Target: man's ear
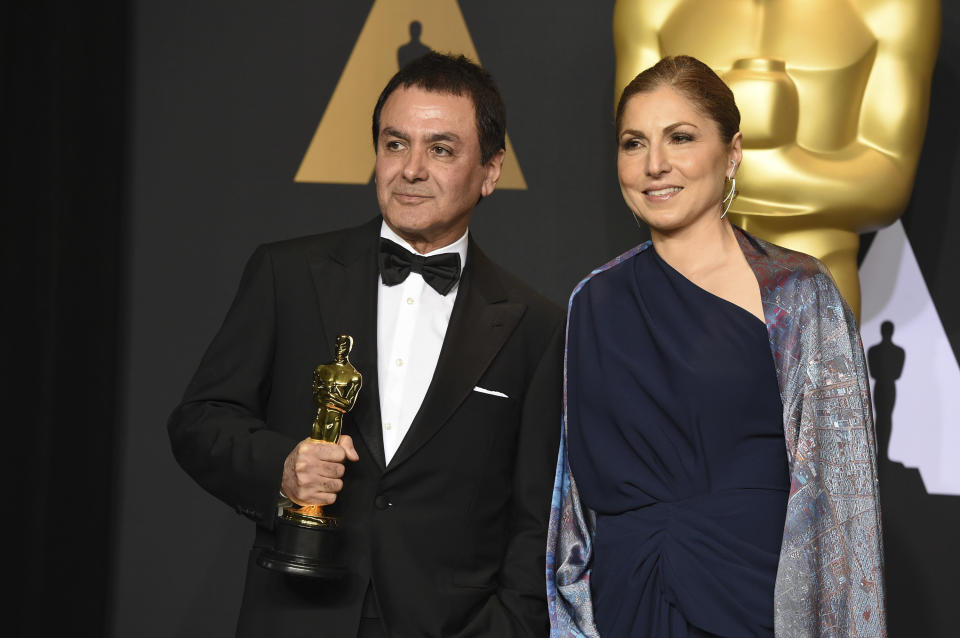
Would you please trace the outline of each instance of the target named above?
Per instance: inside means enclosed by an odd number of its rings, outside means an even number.
[[[505,149],[501,149],[491,157],[483,166],[485,173],[481,189],[481,197],[486,197],[493,193],[497,183],[501,175],[502,165],[505,155]]]

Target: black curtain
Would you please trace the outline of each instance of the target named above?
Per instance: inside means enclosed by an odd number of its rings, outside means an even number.
[[[118,360],[122,338],[120,326],[128,103],[128,3],[122,0],[88,2],[41,2],[5,3],[0,31],[2,58],[0,82],[0,146],[5,157],[2,188],[4,303],[6,318],[4,367],[7,466],[13,475],[6,508],[8,525],[15,531],[15,544],[8,545],[16,570],[6,578],[15,590],[13,633],[5,622],[4,635],[106,634],[112,533],[111,508],[118,455],[117,400],[119,395]]]

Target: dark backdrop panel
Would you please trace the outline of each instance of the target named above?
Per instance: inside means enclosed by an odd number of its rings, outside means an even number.
[[[141,2],[135,5],[132,129],[126,342],[121,417],[122,463],[117,514],[112,633],[117,636],[232,636],[252,525],[198,488],[176,465],[170,454],[164,424],[231,300],[245,259],[258,243],[360,223],[377,213],[373,187],[293,183],[293,177],[367,16],[371,2]],[[489,254],[561,304],[583,274],[644,238],[619,198],[612,136],[614,57],[611,38],[612,2],[523,2],[463,0],[460,5],[481,61],[497,78],[509,107],[510,136],[529,188],[525,191],[500,191],[478,208],[472,231]],[[960,56],[955,43],[960,7],[945,2],[943,49],[935,78],[934,102],[918,187],[904,223],[956,350],[960,331],[955,285],[960,271],[953,256],[960,238],[960,207],[953,184],[960,183],[955,105]],[[893,506],[887,516],[891,571],[891,616],[902,630],[891,635],[950,636],[945,620],[959,589],[952,579],[958,554],[942,537],[926,535],[907,508]],[[950,523],[957,509],[933,498],[932,520]],[[913,500],[911,489],[891,487],[902,503]]]
[[[902,220],[924,278],[957,357],[960,362],[960,284],[960,260],[957,255],[957,247],[960,240],[960,115],[960,5],[955,2],[943,2],[941,43],[932,83],[931,100],[927,131],[911,198]],[[955,422],[960,428],[960,415]]]
[[[960,529],[960,495],[929,495],[917,470],[882,458],[880,466],[881,505],[884,526],[888,593],[889,634],[894,638],[902,636],[952,636],[956,634],[956,602],[960,596],[960,584],[955,576],[960,572],[960,550],[955,539]],[[928,126],[911,199],[901,220],[955,355],[960,363],[960,260],[958,256],[960,237],[960,102],[960,6],[956,2],[942,2],[943,27],[939,56],[934,70]],[[946,427],[960,428],[960,415],[950,413]],[[893,428],[910,429],[913,424],[908,421],[894,423]]]
[[[86,3],[48,2],[4,3],[0,16],[0,149],[5,164],[0,176],[0,224],[3,332],[0,356],[0,387],[3,393],[3,467],[7,478],[5,520],[14,537],[5,547],[4,573],[13,590],[3,622],[4,635],[46,635],[62,628],[46,625],[52,610],[75,626],[102,633],[107,619],[106,595],[111,554],[111,488],[114,478],[117,371],[126,127],[126,1],[96,0]]]

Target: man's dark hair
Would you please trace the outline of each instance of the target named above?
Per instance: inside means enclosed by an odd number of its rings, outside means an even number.
[[[399,87],[408,88],[412,86],[428,91],[469,97],[474,105],[477,130],[481,149],[481,163],[485,164],[499,151],[505,148],[506,110],[497,86],[488,72],[462,55],[456,56],[432,51],[408,63],[393,76],[381,93],[373,113],[373,139],[375,150],[378,144],[381,111],[389,96]]]

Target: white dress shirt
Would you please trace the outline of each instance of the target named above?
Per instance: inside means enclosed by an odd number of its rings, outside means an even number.
[[[441,295],[425,282],[419,273],[410,272],[405,281],[393,286],[387,286],[379,279],[377,322],[377,348],[379,395],[385,459],[388,464],[399,447],[422,403],[434,373],[459,287],[459,280],[447,295]],[[468,231],[460,239],[447,246],[423,255],[430,256],[442,253],[459,253],[462,267],[466,266]],[[412,253],[417,254],[413,247],[391,230],[384,221],[380,236],[396,243]]]

